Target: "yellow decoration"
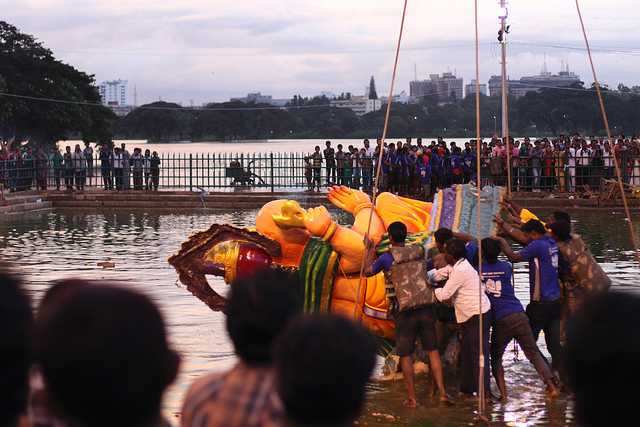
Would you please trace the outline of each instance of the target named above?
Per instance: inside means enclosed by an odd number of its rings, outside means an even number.
[[[236,240],[230,240],[228,241],[224,241],[213,246],[205,255],[205,260],[210,261],[216,264],[220,264],[224,266],[225,276],[225,283],[232,283],[236,277],[236,261],[238,258],[240,242]]]

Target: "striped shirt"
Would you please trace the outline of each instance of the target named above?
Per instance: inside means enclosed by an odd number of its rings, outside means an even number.
[[[239,361],[230,371],[220,374],[212,374],[202,378],[193,383],[189,389],[183,404],[181,424],[184,427],[276,427],[285,425],[283,407],[275,389],[275,375],[272,367],[254,367]]]

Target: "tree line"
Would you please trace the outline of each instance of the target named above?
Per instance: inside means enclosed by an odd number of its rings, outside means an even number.
[[[268,105],[237,102],[211,103],[201,109],[183,108],[178,104],[158,102],[142,106],[117,122],[114,131],[119,138],[150,139],[154,141],[289,138],[361,138],[381,135],[384,121],[384,109],[361,116],[348,109],[331,107],[326,97],[306,98],[297,95],[283,109],[273,109]],[[577,132],[590,135],[604,135],[604,127],[594,89],[577,84],[567,89],[543,89],[520,98],[509,98],[509,121],[511,133],[515,136],[572,134]],[[388,135],[392,138],[423,135],[457,137],[473,137],[475,133],[475,97],[471,96],[457,102],[442,104],[435,99],[426,99],[416,104],[392,103]],[[640,134],[640,96],[632,93],[602,89],[612,131],[617,134]],[[499,97],[481,96],[481,129],[484,136],[500,132],[502,116]]]

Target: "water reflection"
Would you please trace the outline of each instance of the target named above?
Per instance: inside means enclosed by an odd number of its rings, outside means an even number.
[[[0,222],[0,258],[20,266],[26,277],[29,290],[37,302],[52,280],[78,276],[90,279],[116,281],[146,293],[159,305],[167,320],[173,345],[183,354],[184,362],[181,375],[166,397],[165,411],[173,416],[179,411],[182,396],[192,380],[208,372],[227,368],[234,363],[233,351],[224,330],[224,316],[211,311],[177,284],[175,271],[166,262],[167,257],[176,251],[184,239],[192,233],[209,227],[213,223],[227,223],[239,226],[252,226],[257,210],[244,211],[228,211],[206,214],[183,213],[165,214],[112,211],[86,213],[74,211],[61,211]],[[526,426],[543,424],[556,426],[571,425],[573,419],[571,402],[563,398],[550,403],[545,398],[542,386],[535,372],[521,353],[518,361],[511,350],[504,354],[508,385],[512,398],[507,404],[496,404],[491,407],[491,418],[497,425]],[[476,401],[460,401],[451,409],[424,398],[416,411],[403,409],[404,387],[403,382],[370,385],[370,397],[361,423],[371,426],[381,426],[390,424],[446,426],[472,423]],[[635,278],[639,271],[633,260],[623,215],[609,212],[583,212],[575,215],[577,230],[589,243],[596,257],[611,276],[615,287],[635,292],[640,291]],[[516,266],[516,292],[525,304],[528,300],[528,277],[525,263]],[[228,289],[221,279],[211,277],[210,281],[215,289],[223,295]],[[96,263],[107,260],[114,261],[115,269],[101,269]],[[420,378],[417,390],[426,397],[424,380]],[[340,214],[339,221],[346,224],[351,220],[350,215]]]

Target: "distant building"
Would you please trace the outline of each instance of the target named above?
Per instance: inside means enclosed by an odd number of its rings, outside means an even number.
[[[476,80],[472,78],[471,83],[470,83],[465,86],[465,96],[475,95],[476,91]],[[480,84],[479,87],[479,91],[481,95],[483,95],[487,96],[487,85],[485,84]]]
[[[568,66],[557,74],[553,74],[547,71],[545,65],[542,71],[539,75],[529,76],[524,76],[517,80],[507,80],[508,94],[518,98],[522,97],[531,92],[537,92],[544,88],[549,88],[568,87],[577,83],[581,83],[580,77],[577,74],[570,72]],[[501,96],[502,92],[501,85],[501,76],[492,76],[488,83],[491,96]]]
[[[110,109],[119,117],[123,117],[127,115],[131,112],[133,111],[134,107],[129,105],[125,105],[127,106],[110,106]]]
[[[254,93],[248,93],[246,97],[231,98],[230,101],[235,102],[251,103],[262,104],[270,104],[272,101],[272,95],[263,95],[259,92]]]
[[[380,110],[382,106],[382,102],[378,97],[376,92],[374,79],[372,75],[369,86],[366,86],[365,91],[365,95],[361,96],[351,96],[350,94],[344,99],[334,99],[330,101],[330,106],[337,108],[350,108],[355,114],[360,116],[372,112]]]
[[[119,80],[105,81],[100,84],[98,88],[102,103],[104,105],[112,107],[123,106],[128,105],[127,100],[127,81],[118,79]]]
[[[260,104],[267,104],[278,107],[284,107],[291,99],[275,99],[270,95],[264,95],[259,92],[246,94],[248,95],[244,97],[231,98],[230,101],[233,102],[238,102]]]
[[[501,96],[502,92],[502,81],[501,76],[497,76],[495,75],[490,77],[488,84],[489,92],[490,96]]]
[[[441,75],[435,74],[430,74],[428,80],[416,80],[410,82],[410,96],[412,100],[417,101],[425,97],[435,97],[440,102],[451,102],[462,99],[464,95],[464,86],[463,79],[457,77],[454,73],[446,72]]]

